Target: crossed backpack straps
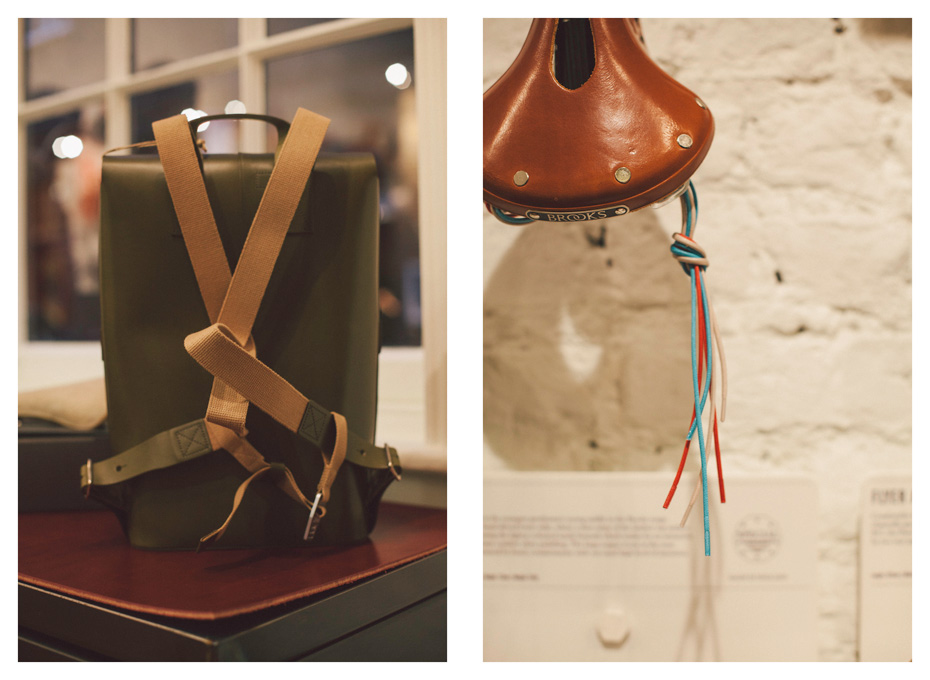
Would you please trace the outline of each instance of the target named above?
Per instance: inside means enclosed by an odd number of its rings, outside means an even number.
[[[221,527],[200,539],[200,547],[223,536],[251,482],[271,471],[279,488],[311,512],[303,538],[311,540],[329,500],[331,487],[344,460],[363,467],[391,469],[399,480],[397,452],[390,447],[379,448],[348,430],[346,419],[309,399],[257,358],[251,330],[286,234],[308,180],[330,120],[304,109],[298,109],[278,156],[234,272],[230,271],[204,182],[195,141],[186,117],[181,114],[152,124],[165,177],[195,276],[211,325],[186,337],[184,348],[214,379],[205,417],[161,433],[105,461],[82,467],[82,485],[88,493],[92,485],[111,485],[152,470],[164,468],[223,448],[251,473],[236,492],[231,513]],[[287,466],[269,463],[248,441],[245,422],[250,402],[287,428],[313,443],[323,453],[324,467],[313,501],[305,497]]]

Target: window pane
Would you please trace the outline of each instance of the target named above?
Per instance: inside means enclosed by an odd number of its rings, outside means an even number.
[[[25,34],[26,98],[31,99],[68,89],[98,82],[104,79],[104,19],[77,19],[44,18],[40,19],[25,19]]]
[[[269,18],[267,21],[267,34],[270,36],[304,27],[337,20],[332,18],[302,19]]]
[[[238,19],[133,19],[133,71],[140,71],[176,61],[236,46],[238,42]]]
[[[417,147],[413,63],[413,31],[407,30],[272,60],[267,66],[268,113],[290,121],[298,107],[302,106],[333,119],[322,148],[329,151],[368,151],[375,155],[379,172],[381,196],[381,300],[383,345],[419,345],[421,341],[417,207]],[[397,70],[396,86],[387,81],[386,70],[394,64],[404,65],[392,70],[391,78]],[[268,144],[273,145],[273,133]]]
[[[131,100],[132,143],[153,140],[152,122],[181,113],[186,109],[193,109],[209,114],[222,114],[229,102],[236,99],[238,90],[238,75],[236,70],[213,74],[133,96]],[[234,123],[218,124],[208,123],[208,128],[198,134],[205,140],[209,153],[233,153],[238,151],[237,127]]]
[[[104,136],[102,105],[87,105],[70,113],[34,123],[27,127],[27,228],[28,336],[30,340],[99,340],[100,320],[98,274],[99,192],[101,160]]]

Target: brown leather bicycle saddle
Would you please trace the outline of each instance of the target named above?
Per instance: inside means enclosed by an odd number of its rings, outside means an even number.
[[[513,64],[484,95],[484,199],[489,205],[513,216],[550,221],[577,221],[622,215],[676,194],[686,184],[708,152],[714,133],[713,117],[704,103],[692,92],[662,70],[646,53],[637,19],[589,19],[593,67],[588,78],[574,90],[560,83],[555,72],[558,19],[534,19],[525,43]],[[563,44],[559,59],[569,57]]]

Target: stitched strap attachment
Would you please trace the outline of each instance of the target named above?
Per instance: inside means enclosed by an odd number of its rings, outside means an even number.
[[[86,491],[89,486],[107,486],[124,482],[143,474],[197,458],[211,452],[232,447],[242,447],[238,460],[250,472],[256,471],[266,461],[248,441],[237,436],[226,428],[199,419],[159,433],[109,459],[82,465],[80,472],[82,489]],[[357,466],[373,469],[400,468],[400,461],[396,450],[389,446],[377,447],[347,430],[347,443],[345,460]],[[200,434],[196,433],[196,439],[188,438],[199,429],[208,433],[209,446],[190,446],[182,449],[182,442],[200,441]],[[178,431],[186,431],[185,435],[179,438]]]
[[[162,432],[119,454],[103,461],[92,463],[92,477],[93,485],[105,486],[122,482],[144,473],[172,466],[176,464],[197,458],[214,450],[213,444],[210,440],[205,420],[199,419]],[[83,489],[89,485],[91,477],[88,470],[90,462],[81,468],[81,483]]]

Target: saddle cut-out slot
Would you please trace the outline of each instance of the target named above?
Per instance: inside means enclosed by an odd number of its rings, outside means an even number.
[[[579,89],[590,77],[595,67],[595,47],[589,19],[560,19],[556,28],[553,53],[553,72],[556,79],[563,87],[572,90]]]

